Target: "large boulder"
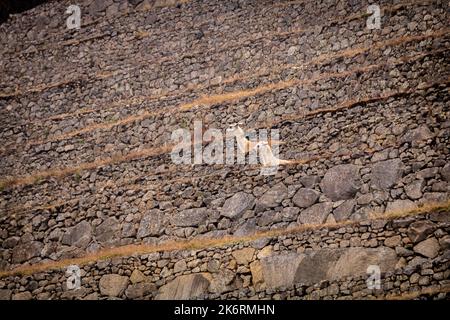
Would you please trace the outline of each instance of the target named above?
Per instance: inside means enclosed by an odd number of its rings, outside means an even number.
[[[415,142],[424,141],[432,138],[434,135],[426,125],[422,125],[414,129],[409,131],[402,137],[401,141],[402,143],[407,142]]]
[[[440,246],[438,241],[433,237],[431,237],[421,242],[414,246],[413,250],[418,253],[428,258],[435,258],[438,254]]]
[[[69,229],[65,233],[62,238],[62,244],[79,247],[80,248],[86,248],[90,242],[92,238],[92,226],[86,221],[82,221],[73,227]]]
[[[288,190],[286,186],[282,183],[278,183],[266,192],[257,200],[256,205],[256,211],[259,212],[265,211],[267,208],[271,208],[276,207],[281,204],[282,201],[286,198],[288,194]]]
[[[292,285],[295,281],[295,277],[298,266],[302,260],[304,256],[303,254],[291,253],[286,253],[284,254],[274,255],[261,259],[262,276],[267,287],[272,288],[284,287]],[[255,279],[254,282],[259,281]]]
[[[109,274],[101,277],[99,284],[99,288],[102,295],[113,297],[120,297],[127,287],[129,280],[127,276],[121,276],[117,274]]]
[[[207,293],[210,283],[210,275],[203,273],[199,273],[193,274],[179,276],[165,285],[160,288],[158,295],[154,298],[157,300],[185,300],[197,297]]]
[[[403,199],[405,200],[394,200],[394,201],[387,204],[385,212],[388,213],[396,213],[407,212],[412,211],[417,209],[417,204],[412,201],[408,199]]]
[[[232,254],[232,256],[237,260],[235,261],[239,264],[247,265],[252,260],[255,250],[256,249],[250,248],[244,248],[242,249],[233,251]]]
[[[387,189],[391,187],[402,177],[403,169],[403,165],[401,159],[391,159],[393,160],[388,160],[376,163],[372,166],[371,181],[372,184],[381,189]]]
[[[171,223],[175,226],[181,227],[198,226],[205,222],[208,216],[207,208],[193,208],[191,209],[187,209],[176,213],[171,216]]]
[[[118,232],[120,231],[121,227],[119,221],[114,217],[107,217],[101,224],[97,226],[95,230],[95,234],[97,241],[102,242],[109,242],[117,239],[118,237]]]
[[[236,219],[240,218],[247,209],[251,209],[254,203],[254,199],[253,195],[243,192],[238,192],[231,197],[226,200],[223,206],[221,211],[221,215],[225,216],[232,219]]]
[[[21,244],[15,247],[12,251],[12,262],[15,263],[22,263],[40,255],[43,248],[43,244],[39,242],[35,241],[32,241],[32,242]]]
[[[150,282],[140,282],[128,286],[128,287],[125,292],[125,295],[130,299],[141,299],[145,296],[157,290],[156,285]]]
[[[312,206],[300,212],[300,214],[298,218],[298,223],[305,224],[321,224],[325,222],[332,209],[333,205],[331,202],[325,202],[323,203],[319,203]]]
[[[343,221],[348,220],[348,219],[351,215],[353,212],[356,205],[356,201],[353,199],[348,199],[350,200],[345,200],[343,203],[333,210],[333,215],[336,221]]]
[[[297,191],[292,200],[295,205],[301,208],[305,208],[309,207],[315,203],[318,199],[320,195],[320,193],[312,189],[306,188],[302,188]]]
[[[447,181],[448,182],[450,182],[450,163],[447,163],[440,171],[440,173],[443,179]]]
[[[334,201],[343,200],[349,199],[354,197],[356,193],[361,187],[361,181],[359,171],[359,167],[355,165],[346,164],[344,165],[338,165],[329,169],[324,176],[320,185],[322,190],[328,198]]]
[[[138,230],[137,235],[138,238],[143,238],[149,236],[156,236],[160,235],[163,230],[164,226],[164,215],[161,211],[157,209],[153,209],[146,213],[144,215],[141,220]]]
[[[323,281],[331,281],[345,278],[350,276],[352,277],[364,275],[370,265],[378,265],[383,273],[394,270],[398,260],[395,250],[385,247],[373,248],[353,247],[344,249],[332,249],[326,248],[317,250],[303,254],[289,253],[270,256],[260,259],[260,265],[254,262],[251,264],[252,272],[257,279],[252,279],[254,283],[264,281],[268,288],[289,287],[296,283],[309,284],[317,283]],[[261,273],[263,280],[260,280]]]
[[[430,221],[424,220],[420,220],[422,221],[417,221],[412,223],[409,227],[407,233],[408,236],[413,243],[417,243],[426,239],[428,235],[432,234],[436,228],[436,224]]]
[[[353,247],[351,248],[345,249],[336,262],[327,272],[327,278],[330,280],[334,280],[350,276],[367,274],[367,268],[371,265],[376,265],[380,267],[381,272],[393,271],[398,261],[398,258],[395,250],[386,247],[368,248]]]

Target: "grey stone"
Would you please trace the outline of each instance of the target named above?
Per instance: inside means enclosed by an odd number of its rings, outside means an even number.
[[[407,142],[413,142],[426,140],[431,139],[434,135],[426,125],[422,125],[417,128],[408,132],[402,137],[401,141],[402,143]]]
[[[325,175],[321,183],[321,188],[327,197],[334,201],[343,200],[349,199],[354,197],[356,193],[361,187],[361,182],[359,172],[359,167],[355,165],[347,164],[349,165],[338,165],[328,170]]]
[[[255,219],[251,219],[244,222],[240,225],[237,228],[233,234],[235,236],[240,237],[250,235],[256,232],[256,221]]]
[[[177,273],[185,271],[187,269],[187,265],[185,260],[179,260],[174,264],[173,271],[175,273]]]
[[[424,185],[424,180],[417,180],[412,183],[404,187],[405,191],[405,192],[408,197],[413,200],[416,200],[421,198],[422,196],[422,189]]]
[[[182,300],[191,299],[202,295],[208,293],[208,288],[210,284],[210,275],[205,273],[198,273],[192,274],[179,276],[174,279],[160,288],[159,292],[155,298],[157,300]]]
[[[320,224],[324,223],[327,217],[330,213],[332,209],[332,205],[333,206],[331,202],[327,202],[323,203],[319,203],[312,206],[300,212],[299,219],[298,217],[298,222],[304,224]]]
[[[130,280],[132,284],[141,283],[139,282],[144,282],[148,279],[147,278],[140,270],[136,269],[134,269],[130,277]]]
[[[92,227],[88,222],[84,220],[68,230],[62,237],[62,243],[66,245],[79,247],[80,248],[86,248],[90,242],[92,238]]]
[[[439,244],[437,240],[433,237],[432,237],[421,242],[414,246],[413,250],[418,253],[428,258],[434,258],[438,255],[439,249]]]
[[[288,222],[297,220],[300,209],[296,207],[286,207],[282,209],[281,213],[281,217],[282,221],[286,221]]]
[[[313,176],[304,176],[299,179],[299,180],[305,188],[312,188],[316,186],[320,181],[320,177],[315,175]]]
[[[20,239],[19,237],[15,236],[8,238],[3,241],[2,246],[4,248],[8,249],[13,248],[19,243]]]
[[[436,228],[435,224],[429,221],[425,220],[420,220],[422,221],[417,221],[412,223],[409,227],[407,233],[408,236],[413,243],[417,243],[427,238],[427,236],[433,233]]]
[[[106,10],[106,15],[109,19],[110,18],[118,14],[119,10],[119,5],[114,3],[115,4],[110,5]]]
[[[252,208],[254,203],[255,198],[250,194],[243,192],[238,192],[231,197],[226,200],[221,211],[221,215],[225,216],[232,219],[236,219],[240,218],[245,211]]]
[[[155,284],[148,282],[142,282],[138,283],[129,285],[125,292],[125,295],[130,299],[141,299],[145,296],[154,292],[156,292],[157,288]]]
[[[300,264],[296,276],[296,281],[303,283],[315,283],[324,280],[336,280],[348,277],[355,277],[367,274],[367,268],[371,265],[378,265],[382,272],[393,271],[398,260],[397,256],[394,250],[386,247],[372,248],[351,247],[351,248],[333,250],[331,249],[322,249],[306,256]]]
[[[235,273],[231,270],[227,269],[221,269],[219,272],[213,275],[211,280],[210,281],[209,291],[213,293],[221,293],[232,290],[232,281],[233,281],[235,277]]]
[[[450,235],[447,235],[439,239],[439,243],[442,249],[442,250],[446,250],[450,249]]]
[[[172,215],[170,220],[173,225],[181,227],[198,226],[205,222],[208,216],[207,208],[194,208],[190,209],[184,210],[180,212],[176,212]]]
[[[12,250],[12,262],[15,263],[22,263],[40,255],[41,251],[43,248],[43,244],[39,242],[35,241],[33,241],[29,243],[25,243],[17,246]]]
[[[109,242],[118,238],[118,233],[120,230],[120,225],[118,220],[114,217],[109,217],[99,225],[96,227],[95,232],[95,236],[98,242]]]
[[[435,212],[430,214],[430,220],[436,222],[450,222],[450,212],[446,211],[443,211],[439,212]]]
[[[220,265],[220,261],[216,259],[212,259],[214,260],[209,260],[207,263],[207,270],[212,273],[219,271]]]
[[[143,238],[149,236],[158,236],[162,233],[164,225],[164,214],[158,209],[154,209],[144,214],[141,220],[138,230],[137,235],[138,238]]]
[[[284,254],[274,255],[261,259],[262,275],[265,282],[268,288],[273,288],[284,287],[292,285],[295,281],[295,277],[298,267],[304,256],[303,254],[291,253],[282,253]]]
[[[278,183],[262,195],[256,202],[256,211],[259,212],[263,211],[268,208],[272,208],[277,206],[287,197],[288,191],[287,187],[282,183]]]
[[[12,291],[7,289],[0,289],[0,300],[10,300],[12,296]]]
[[[407,257],[415,254],[414,253],[412,250],[409,250],[401,246],[399,246],[395,248],[395,250],[398,256],[403,257]]]
[[[416,204],[412,201],[407,199],[405,200],[396,200],[387,204],[385,212],[388,213],[399,213],[413,211],[417,209],[418,208]]]
[[[23,292],[17,293],[12,296],[12,300],[31,300],[32,298],[32,294],[28,291]]]
[[[393,159],[377,163],[372,166],[371,183],[381,189],[387,189],[391,187],[401,178],[403,171],[403,165],[401,159]]]
[[[111,0],[94,0],[89,7],[89,9],[88,9],[91,14],[97,14],[106,10],[107,7],[109,6],[114,2]]]
[[[445,181],[450,182],[450,163],[448,163],[441,169],[440,173],[442,177]]]
[[[345,200],[343,203],[333,210],[333,214],[336,221],[343,221],[348,220],[348,219],[353,212],[356,205],[356,201],[353,199],[349,199],[351,200]]]
[[[309,207],[315,203],[318,199],[320,195],[320,193],[312,189],[306,188],[300,188],[294,196],[292,200],[294,204],[301,208],[305,208]]]
[[[129,279],[125,276],[121,276],[117,274],[108,274],[103,276],[102,276],[99,282],[99,288],[102,295],[113,297],[117,297],[121,296],[123,292],[124,292],[128,285]]]

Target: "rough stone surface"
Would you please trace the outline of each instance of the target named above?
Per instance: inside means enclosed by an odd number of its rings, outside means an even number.
[[[221,213],[222,215],[232,219],[236,219],[240,218],[247,209],[251,209],[254,203],[254,197],[250,194],[243,192],[238,192],[230,198],[226,200],[222,209]]]
[[[177,277],[172,281],[165,285],[161,287],[157,296],[156,295],[156,299],[161,300],[182,300],[194,298],[199,296],[207,292],[210,282],[207,277],[204,276],[207,274],[191,274]]]
[[[314,190],[306,188],[302,188],[297,191],[297,192],[292,199],[295,205],[301,208],[305,208],[309,207],[315,203],[318,199],[320,195],[320,193]]]
[[[128,287],[125,292],[126,297],[130,299],[142,299],[147,295],[156,291],[157,289],[156,285],[152,283],[148,282],[142,282],[134,284],[133,284],[129,286]]]
[[[326,202],[324,203],[319,203],[312,206],[300,212],[299,219],[298,217],[298,222],[304,224],[319,224],[324,223],[329,213],[331,212],[332,208],[332,203],[330,202]]]
[[[255,250],[256,249],[250,248],[243,248],[245,249],[238,250],[233,252],[232,254],[238,264],[241,264],[246,265],[252,260]]]
[[[265,258],[261,260],[262,273],[264,281],[269,288],[275,288],[289,285],[294,282],[297,269],[299,264],[303,258],[303,255],[293,254],[281,254],[279,255],[275,255]],[[257,273],[260,270],[256,270]]]
[[[157,208],[146,213],[142,218],[137,232],[137,237],[142,238],[149,236],[155,236],[160,235],[164,226],[164,215]]]
[[[174,214],[171,218],[171,223],[176,226],[184,227],[195,226],[203,223],[207,218],[208,212],[206,208],[195,208],[191,209],[188,209]]]
[[[436,227],[436,226],[433,222],[427,221],[422,221],[413,222],[409,227],[408,230],[408,236],[411,240],[413,243],[417,243],[427,238],[427,236],[433,233]]]
[[[386,212],[395,213],[404,212],[417,209],[417,206],[413,201],[405,199],[407,200],[396,200],[387,204],[386,208]]]
[[[401,159],[393,159],[391,160],[383,161],[375,164],[372,168],[372,174],[371,183],[381,189],[387,189],[391,187],[401,178],[403,170],[403,165]]]
[[[286,197],[288,192],[287,188],[283,183],[279,183],[270,189],[260,198],[256,201],[256,209],[257,211],[261,211],[267,208],[271,208],[275,207],[281,203],[285,198]]]
[[[12,262],[15,263],[21,263],[26,261],[34,257],[36,257],[40,255],[42,248],[43,250],[43,246],[40,242],[32,241],[31,243],[27,243],[19,245],[14,248],[12,252]]]
[[[414,246],[414,251],[428,258],[432,258],[436,257],[439,251],[439,245],[438,241],[434,238],[430,238],[421,242]]]
[[[86,221],[82,221],[75,226],[69,229],[64,235],[62,239],[62,243],[70,246],[74,246],[82,248],[86,248],[90,242],[92,237],[92,228],[90,224]]]
[[[353,197],[359,189],[361,185],[359,170],[358,166],[352,165],[338,165],[328,170],[325,175],[321,183],[321,187],[323,191],[331,200],[335,201],[349,199]]]
[[[129,280],[127,277],[118,275],[116,274],[108,274],[103,276],[102,277],[99,282],[99,288],[102,295],[104,295],[112,297],[120,297],[127,287]]]

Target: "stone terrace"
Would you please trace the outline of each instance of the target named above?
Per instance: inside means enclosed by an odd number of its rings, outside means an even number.
[[[66,9],[72,2],[51,1],[14,16],[0,26],[0,158],[0,299],[245,299],[267,299],[449,298],[450,220],[449,15],[447,1],[378,1],[382,14],[380,31],[366,28],[368,1],[170,0],[80,0],[82,27],[78,30],[66,29]],[[181,128],[193,130],[194,120],[202,120],[205,128],[225,129],[239,121],[245,129],[280,129],[280,157],[294,162],[280,167],[276,175],[264,176],[256,165],[174,165],[170,156],[172,131]],[[81,268],[81,288],[74,290],[67,288],[66,268],[73,263]],[[378,265],[382,273],[381,289],[367,289],[367,266]]]

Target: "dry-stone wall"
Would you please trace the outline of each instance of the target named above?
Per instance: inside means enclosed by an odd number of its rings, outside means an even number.
[[[115,1],[80,0],[82,26],[79,30],[67,30],[65,11],[71,1],[49,2],[12,17],[0,26],[0,140],[0,299],[212,298],[267,298],[280,299],[421,297],[448,298],[450,249],[449,190],[450,183],[449,54],[448,3],[444,1],[378,1],[383,13],[380,30],[369,30],[366,25],[368,1],[283,1],[255,0]],[[172,132],[179,128],[193,129],[194,120],[202,120],[205,128],[225,129],[240,121],[244,129],[280,129],[280,156],[295,163],[281,166],[275,175],[264,176],[256,165],[174,165],[170,156]],[[66,268],[75,262],[81,269],[81,288],[68,289]],[[366,282],[369,265],[378,265],[382,273],[380,289],[369,289]]]
[[[305,231],[297,234],[289,234],[276,237],[266,237],[251,241],[196,250],[178,250],[115,258],[89,263],[81,267],[81,288],[74,290],[68,290],[66,269],[60,270],[36,272],[30,275],[13,275],[3,278],[0,283],[4,287],[0,291],[2,299],[21,299],[25,298],[46,299],[97,299],[101,298],[156,299],[228,299],[245,298],[260,299],[264,298],[283,299],[340,299],[400,297],[404,295],[418,296],[429,294],[445,298],[450,288],[450,237],[448,233],[450,229],[449,212],[437,213],[385,220],[362,221],[347,225]],[[381,287],[371,289],[366,285],[368,265],[377,265],[381,270]]]

